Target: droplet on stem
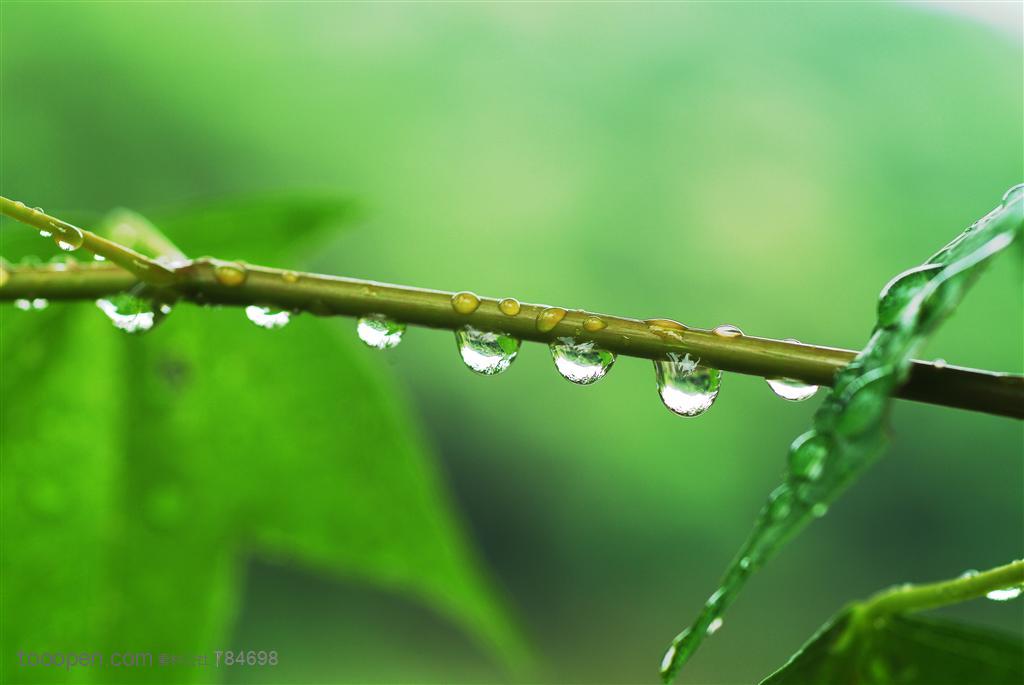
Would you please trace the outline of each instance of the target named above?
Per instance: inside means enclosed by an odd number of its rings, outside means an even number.
[[[695,417],[707,411],[714,402],[719,392],[722,372],[719,370],[701,366],[698,360],[692,359],[689,354],[681,355],[670,351],[667,360],[658,360],[654,361],[658,391],[662,401],[669,410],[683,417]]]
[[[587,316],[583,322],[583,328],[589,332],[596,332],[605,328],[607,324],[603,319],[597,316]]]
[[[592,384],[605,376],[616,360],[615,353],[596,347],[593,341],[584,341],[580,342],[568,337],[559,337],[549,345],[553,360],[560,375],[573,383],[584,385]]]
[[[475,372],[484,375],[494,375],[505,371],[516,357],[520,346],[519,340],[504,333],[479,330],[469,325],[455,331],[456,342],[460,355],[466,366]]]
[[[512,317],[517,316],[521,309],[521,305],[519,301],[514,298],[503,298],[498,304],[499,309],[504,315]]]
[[[371,314],[357,319],[357,334],[360,340],[371,348],[381,350],[395,348],[401,341],[406,328],[406,324],[395,321],[381,314]]]
[[[289,323],[291,316],[289,311],[264,306],[254,305],[250,305],[245,308],[246,317],[253,323],[268,330],[282,328]]]
[[[216,262],[214,268],[214,275],[217,282],[226,287],[236,287],[244,283],[247,277],[247,272],[244,266],[238,263],[230,262]]]
[[[724,324],[715,328],[712,332],[719,337],[728,338],[740,337],[744,334],[739,328],[730,324]]]
[[[480,305],[480,299],[475,293],[464,291],[452,295],[451,300],[452,308],[458,313],[464,315],[472,314]]]
[[[539,332],[548,332],[552,330],[563,320],[567,313],[565,309],[560,307],[550,307],[543,310],[538,316],[536,320],[536,327]]]

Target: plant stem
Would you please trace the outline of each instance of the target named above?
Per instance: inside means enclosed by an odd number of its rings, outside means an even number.
[[[991,591],[1024,585],[1024,560],[1018,560],[1011,563],[979,573],[967,575],[954,579],[927,584],[898,586],[878,593],[861,604],[858,609],[862,617],[870,619],[879,618],[889,615],[931,609],[985,596]]]
[[[524,340],[546,343],[563,336],[580,337],[618,354],[660,360],[670,353],[689,354],[708,367],[769,378],[789,378],[816,385],[831,386],[834,374],[856,357],[853,351],[743,335],[728,336],[662,319],[643,320],[569,309],[552,329],[538,329],[538,318],[549,306],[523,303],[514,315],[504,314],[496,298],[479,298],[480,305],[470,313],[460,313],[452,307],[453,293],[363,280],[299,272],[207,259],[188,261],[172,270],[85,230],[84,248],[127,268],[130,274],[110,264],[75,264],[44,267],[5,266],[0,277],[0,301],[36,297],[59,300],[91,299],[129,289],[140,280],[173,289],[179,297],[201,304],[246,306],[256,304],[317,314],[359,316],[378,313],[408,324],[452,330],[468,325],[485,330],[498,330]],[[916,361],[907,382],[895,396],[923,402],[1024,419],[1024,377]],[[5,199],[2,204],[3,213],[37,228],[48,228],[55,219]],[[224,279],[225,269],[240,274],[243,278]],[[154,282],[153,265],[164,272]]]

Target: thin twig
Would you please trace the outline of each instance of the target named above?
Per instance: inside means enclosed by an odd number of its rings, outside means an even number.
[[[565,335],[594,341],[597,345],[618,354],[658,360],[671,353],[688,354],[708,367],[769,378],[789,378],[816,385],[831,386],[834,374],[856,357],[854,351],[692,328],[668,319],[642,320],[528,303],[501,306],[502,300],[441,291],[207,259],[191,260],[171,270],[141,256],[146,276],[151,277],[153,263],[168,273],[159,284],[173,290],[179,297],[199,304],[243,306],[257,304],[316,314],[358,316],[378,313],[409,324],[451,330],[470,325],[478,329],[501,331],[523,340],[546,343]],[[1024,419],[1024,376],[916,361],[908,381],[895,395],[900,398]],[[132,288],[140,280],[154,283],[133,270],[129,274],[110,264],[70,264],[45,267],[5,266],[0,278],[0,300],[41,297],[56,300],[93,299]],[[83,247],[123,266],[125,248],[85,231]],[[15,203],[3,200],[3,214],[40,228],[33,210],[8,211]],[[127,261],[137,267],[135,255]]]

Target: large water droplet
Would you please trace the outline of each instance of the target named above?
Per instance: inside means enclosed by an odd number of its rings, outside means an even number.
[[[116,328],[130,334],[144,333],[150,330],[164,318],[171,310],[169,305],[161,303],[129,293],[121,293],[96,300],[97,306],[112,322]]]
[[[657,385],[660,397],[667,408],[680,416],[691,417],[697,416],[708,410],[714,402],[719,393],[722,371],[699,365],[699,360],[693,360],[688,353],[684,355],[670,352],[667,360],[654,361]]]
[[[372,348],[382,350],[396,347],[401,341],[406,328],[406,324],[394,321],[381,314],[372,314],[359,318],[357,325],[357,334],[360,340]]]
[[[82,231],[76,227],[66,224],[60,224],[52,221],[51,225],[54,229],[52,236],[53,240],[61,250],[70,252],[79,249],[84,243],[84,235]]]
[[[616,355],[612,352],[595,346],[594,341],[585,341],[579,342],[572,338],[564,337],[559,337],[549,345],[553,360],[559,373],[568,380],[574,383],[585,385],[593,383],[604,377],[616,360]]]
[[[519,340],[503,333],[479,330],[471,326],[466,326],[455,331],[455,337],[460,354],[464,362],[471,370],[484,375],[493,375],[505,371],[516,357],[520,346]]]
[[[991,600],[1000,601],[1009,601],[1022,595],[1022,587],[1017,587],[1013,587],[994,590],[987,593],[986,597]]]
[[[903,315],[904,310],[917,294],[922,291],[931,279],[945,268],[939,264],[926,264],[903,272],[891,280],[880,292],[877,309],[878,326],[884,328],[895,326]]]
[[[245,313],[248,319],[256,325],[266,329],[274,329],[281,328],[289,323],[291,316],[290,311],[275,309],[270,307],[254,305],[250,305],[245,308]]]
[[[480,299],[476,294],[466,291],[453,294],[451,298],[452,307],[458,314],[467,315],[473,313],[480,305]]]

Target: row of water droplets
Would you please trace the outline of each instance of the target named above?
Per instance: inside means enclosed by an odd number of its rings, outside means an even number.
[[[653,361],[659,397],[669,410],[680,416],[695,417],[707,411],[718,396],[722,375],[720,370],[705,366],[688,354],[668,353],[665,359]],[[505,332],[484,330],[466,324],[455,331],[457,349],[467,367],[481,375],[496,375],[508,369],[518,354],[521,341]],[[548,344],[557,372],[572,383],[590,385],[605,377],[615,362],[617,355],[590,340],[561,335]],[[141,285],[131,291],[97,299],[96,305],[118,329],[131,334],[150,331],[171,312],[171,304],[151,296]],[[370,347],[383,350],[396,347],[402,339],[407,326],[382,314],[369,314],[359,318],[356,326],[359,339]],[[268,330],[284,328],[290,321],[294,312],[278,307],[254,304],[245,307],[244,313],[253,324]],[[805,401],[816,393],[817,387],[781,377],[765,379],[775,395],[790,401]],[[245,282],[248,274],[243,264],[213,260],[213,274],[220,286],[235,287]],[[648,329],[666,339],[680,341],[686,326],[666,318],[647,321]],[[552,331],[569,312],[561,307],[549,307],[541,311],[536,318],[536,328],[541,332]],[[461,315],[470,315],[480,307],[480,298],[471,292],[459,292],[451,297],[451,308]],[[579,332],[596,333],[608,325],[600,316],[588,315],[583,320]],[[514,317],[520,315],[521,305],[515,298],[504,298],[497,305],[505,316]],[[25,311],[44,309],[48,304],[45,299],[15,300],[15,306]],[[736,326],[722,325],[712,331],[718,336],[728,338],[744,335]],[[298,283],[298,274],[285,270],[280,277],[287,283]],[[77,243],[61,242],[62,249],[73,251],[82,245],[79,239]]]

